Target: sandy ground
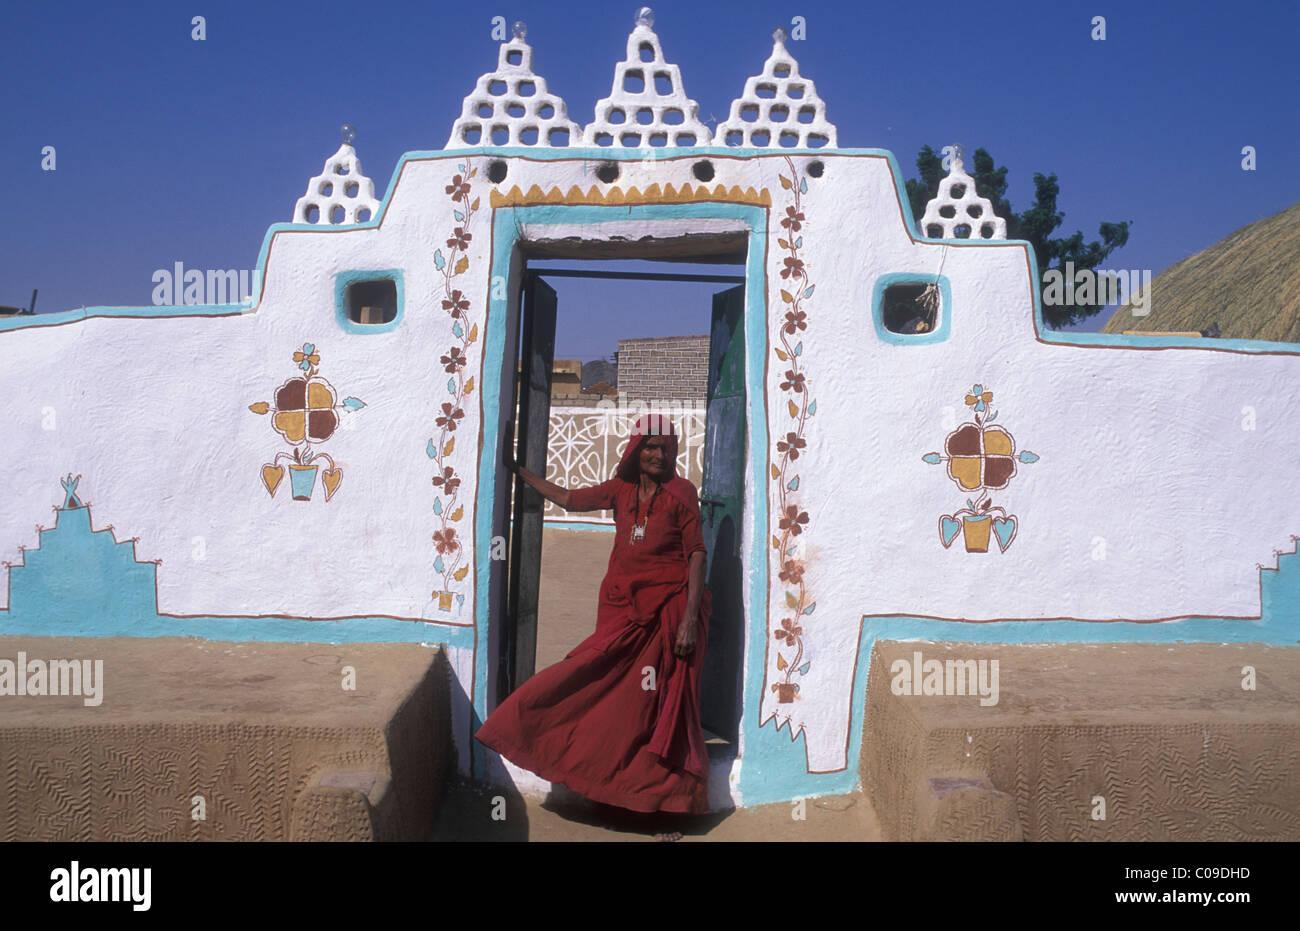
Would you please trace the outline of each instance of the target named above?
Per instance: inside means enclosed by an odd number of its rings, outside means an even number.
[[[719,841],[742,842],[827,842],[880,841],[880,826],[865,795],[858,793],[805,800],[798,809],[793,803],[779,803],[684,819],[658,821],[645,817],[630,817],[616,809],[600,806],[559,788],[546,801],[502,794],[478,787],[459,785],[450,787],[442,805],[432,840],[442,842],[472,841],[597,842],[653,842],[655,832],[674,829],[683,833],[682,842]],[[504,809],[504,818],[492,817]]]
[[[599,587],[607,568],[615,534],[609,531],[581,531],[544,528],[543,533],[542,570],[539,597],[537,652],[535,668],[540,670],[563,659],[567,652],[592,633],[595,628]]]

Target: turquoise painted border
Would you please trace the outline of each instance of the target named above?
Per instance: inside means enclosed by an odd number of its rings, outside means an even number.
[[[89,507],[57,508],[54,526],[40,530],[37,546],[23,550],[23,562],[7,568],[8,607],[0,611],[0,636],[135,637],[190,636],[209,640],[275,642],[434,642],[465,648],[474,647],[472,626],[371,616],[319,619],[267,616],[185,616],[160,614],[157,609],[156,564],[136,559],[133,540],[119,540],[108,527],[94,528]]]
[[[492,220],[492,265],[488,277],[509,280],[512,260],[522,224],[586,224],[629,220],[722,218],[741,220],[749,229],[746,259],[745,311],[747,416],[754,449],[768,449],[769,439],[763,380],[767,348],[767,297],[766,293],[767,209],[755,206],[708,201],[684,204],[612,206],[572,205],[543,205],[494,209]],[[749,604],[758,615],[750,617],[748,670],[762,668],[761,649],[766,639],[766,595],[768,583],[766,544],[768,533],[766,456],[752,456],[749,480],[755,501],[750,546]],[[476,540],[491,539],[494,504],[500,472],[496,465],[496,438],[501,432],[499,415],[501,386],[496,378],[485,377],[482,398],[483,420],[476,495]],[[489,651],[488,583],[491,559],[488,547],[477,547],[475,577],[479,586],[475,604],[479,648],[475,656],[475,693],[471,701],[477,721],[486,720]],[[506,325],[510,308],[508,296],[490,299],[485,330],[483,372],[500,372],[504,363]],[[486,753],[480,744],[472,740],[473,772],[480,777],[486,772]],[[746,707],[755,708],[763,684],[746,675]],[[753,662],[757,643],[758,663]]]
[[[1263,569],[1261,619],[1249,619],[1195,616],[1172,621],[1146,622],[1044,621],[1025,620],[981,623],[903,616],[862,616],[851,702],[846,769],[829,773],[807,773],[806,738],[803,733],[792,743],[788,724],[779,730],[769,726],[747,740],[741,769],[743,798],[746,807],[820,795],[849,793],[861,788],[860,770],[870,656],[877,640],[919,641],[1019,645],[1024,644],[1115,643],[1252,643],[1293,646],[1300,642],[1300,557],[1293,553],[1279,557],[1279,570]],[[744,778],[752,763],[762,778]]]
[[[404,316],[405,297],[403,272],[399,269],[387,269],[383,270],[353,270],[337,273],[334,282],[336,321],[345,332],[356,335],[372,335],[394,331],[401,323]],[[377,280],[383,279],[394,280],[396,288],[396,315],[391,322],[379,324],[361,324],[353,322],[348,316],[346,310],[346,287],[358,281]]]
[[[944,341],[949,337],[952,312],[951,285],[946,275],[938,274],[904,272],[884,274],[878,277],[873,287],[872,300],[872,318],[877,335],[884,342],[903,346],[932,344]],[[940,288],[941,300],[938,315],[939,325],[929,332],[917,334],[905,334],[892,332],[886,328],[883,322],[883,296],[888,287],[901,284],[931,284],[937,280]]]

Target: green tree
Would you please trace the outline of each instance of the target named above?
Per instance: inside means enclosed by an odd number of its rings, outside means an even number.
[[[975,182],[977,193],[991,202],[995,214],[1007,221],[1007,238],[1025,240],[1032,243],[1041,287],[1047,270],[1054,268],[1064,274],[1066,262],[1072,262],[1075,271],[1097,268],[1113,251],[1127,244],[1131,221],[1100,223],[1099,239],[1085,244],[1083,233],[1078,231],[1066,238],[1051,238],[1066,216],[1056,208],[1060,190],[1056,175],[1034,174],[1035,200],[1030,208],[1020,213],[1014,212],[1005,196],[1007,167],[994,168],[994,159],[985,149],[976,149],[968,172]],[[912,211],[918,225],[928,202],[938,194],[939,184],[946,174],[940,157],[929,145],[922,147],[916,161],[919,180],[907,179],[906,190]],[[1042,299],[1044,321],[1053,328],[1072,325],[1098,313],[1104,303],[1053,305]]]

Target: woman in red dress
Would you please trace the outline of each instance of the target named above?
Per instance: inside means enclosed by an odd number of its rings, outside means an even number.
[[[546,499],[572,511],[613,509],[616,528],[614,546],[600,592],[595,632],[558,663],[535,674],[505,700],[476,733],[476,739],[518,765],[593,800],[637,812],[707,813],[708,758],[699,715],[700,680],[712,603],[705,584],[705,554],[696,488],[675,472],[678,438],[669,419],[652,415],[637,422],[613,479],[592,487],[569,490],[549,482],[518,466],[506,451],[506,464]]]

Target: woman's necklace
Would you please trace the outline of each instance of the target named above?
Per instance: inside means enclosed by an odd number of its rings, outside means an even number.
[[[647,510],[645,521],[641,521],[639,510],[641,491],[639,483],[635,493],[634,524],[631,535],[631,544],[644,542],[646,535],[646,527],[653,506],[662,486],[657,484],[647,505]]]

